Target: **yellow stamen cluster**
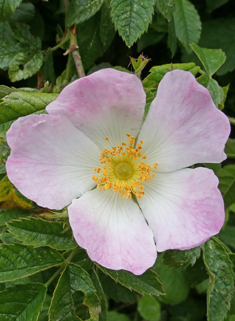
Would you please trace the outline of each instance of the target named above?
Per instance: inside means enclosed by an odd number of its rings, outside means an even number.
[[[132,193],[140,199],[144,194],[142,182],[144,182],[150,179],[157,174],[151,172],[157,168],[158,164],[156,162],[152,167],[143,161],[147,157],[141,153],[143,141],[141,140],[134,148],[135,138],[128,133],[126,135],[130,141],[127,143],[123,141],[120,146],[114,146],[110,149],[106,148],[101,152],[100,160],[101,166],[94,169],[95,174],[91,177],[97,184],[97,188],[107,190],[111,188],[116,192],[122,193],[122,198],[132,198]],[[109,142],[109,137],[106,137],[106,141]]]

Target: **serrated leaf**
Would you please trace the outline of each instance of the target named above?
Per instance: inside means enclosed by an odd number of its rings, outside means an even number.
[[[122,37],[125,42],[127,46],[132,46],[137,40],[148,28],[149,23],[152,21],[152,16],[154,12],[153,4],[154,6],[154,0],[147,0],[143,1],[135,0],[111,0],[110,4],[112,9],[111,13],[113,21],[114,21],[115,27],[118,31],[120,36]]]
[[[46,287],[42,284],[29,283],[27,284],[20,284],[13,286],[15,287],[10,287],[1,292],[0,293],[0,317],[1,321],[21,321],[19,320],[26,321],[36,321],[40,312],[45,296],[46,292]]]
[[[176,0],[156,0],[156,4],[157,8],[162,15],[169,21],[171,21],[173,13],[174,13],[175,8],[175,4]]]
[[[138,307],[137,307],[140,314],[145,320],[152,321],[158,321],[160,320],[161,312],[161,307],[157,299],[151,296],[143,296],[138,302]]]
[[[159,281],[157,273],[151,270],[152,269],[147,270],[144,274],[137,276],[127,271],[122,270],[116,271],[104,268],[105,267],[99,266],[98,266],[101,271],[107,275],[108,275],[117,282],[118,282],[122,285],[139,293],[143,295],[147,294],[148,295],[155,295],[157,296],[164,293],[161,282]]]
[[[217,75],[223,75],[235,69],[235,61],[234,57],[235,45],[235,18],[227,18],[225,19],[214,19],[207,22],[203,23],[202,33],[201,38],[199,44],[202,47],[213,49],[221,48],[225,53],[227,58],[225,62],[217,72]]]
[[[101,7],[103,3],[103,0],[72,0],[69,5],[68,11],[66,17],[66,26],[78,25],[79,24],[87,20],[93,16]]]
[[[190,52],[190,48],[189,44],[193,42],[196,43],[198,42],[200,37],[201,31],[201,23],[200,18],[197,11],[193,5],[187,0],[176,0],[176,6],[175,11],[173,15],[176,35],[187,51],[188,52]]]
[[[178,267],[185,268],[189,266],[189,265],[193,266],[196,262],[196,261],[200,256],[201,252],[201,248],[199,247],[197,247],[192,249],[184,251],[178,250],[169,250],[164,252],[162,256],[163,263],[169,266],[170,267]]]
[[[20,4],[22,0],[0,0],[0,21],[4,21],[9,19],[13,13]]]
[[[58,319],[61,321],[76,321],[80,320],[75,314],[74,307],[74,303],[72,299],[72,294],[76,291],[81,291],[85,294],[85,299],[83,303],[89,308],[90,317],[87,321],[99,321],[100,306],[100,302],[93,284],[90,278],[88,273],[79,266],[71,262],[63,272],[59,280],[53,296],[51,305],[49,311],[49,321],[57,321]]]
[[[233,139],[229,138],[226,144],[225,149],[225,153],[226,153],[228,158],[235,158],[235,139]]]
[[[13,219],[19,219],[27,216],[30,215],[30,211],[28,211],[20,209],[8,209],[10,210],[5,210],[0,213],[0,226],[2,226],[9,222]]]
[[[63,257],[56,251],[48,247],[35,248],[19,244],[15,244],[5,245],[5,244],[0,247],[0,282],[4,282],[13,280],[27,276],[60,264],[64,261]]]
[[[45,93],[36,93],[18,92],[14,92],[9,95],[4,97],[3,101],[0,105],[0,125],[16,119],[22,116],[24,116],[38,112],[44,112],[46,106],[51,102],[57,98],[58,94],[50,93],[51,94]]]
[[[13,234],[11,234],[7,232],[3,232],[5,233],[0,233],[0,237],[3,242],[3,243],[7,244],[20,243],[21,243],[21,242],[15,239],[12,235]]]
[[[27,22],[31,21],[34,17],[35,13],[35,9],[34,5],[30,2],[24,3],[25,2],[21,3],[19,7],[16,9],[11,18],[12,21],[19,22]]]
[[[33,75],[39,70],[43,63],[43,56],[42,52],[38,52],[30,57],[30,60],[28,53],[20,53],[13,58],[9,67],[8,75],[12,82],[18,81],[23,79],[27,79]]]
[[[14,186],[9,180],[7,176],[5,176],[0,182],[0,192],[1,190],[0,197],[0,208],[8,209],[13,208],[17,208],[28,209],[33,208],[33,202],[22,195]]]
[[[200,60],[204,67],[209,77],[211,77],[224,63],[226,59],[225,53],[220,49],[210,49],[202,48],[198,46],[195,44],[190,44],[190,46]]]
[[[214,103],[217,107],[223,102],[224,98],[224,92],[222,87],[220,87],[217,81],[211,78],[206,74],[205,74],[196,79],[198,82],[208,89],[210,93]]]
[[[65,230],[63,222],[51,222],[31,217],[32,218],[26,219],[16,220],[12,221],[8,224],[9,232],[13,234],[15,238],[21,241],[27,245],[32,245],[36,247],[41,246],[49,246],[55,249],[60,250],[66,250],[71,249],[77,246],[76,242],[74,241],[71,229]]]
[[[210,277],[210,282],[208,287],[207,298],[207,317],[208,321],[219,321],[224,320],[230,307],[230,303],[232,298],[233,292],[234,274],[233,269],[233,265],[225,248],[221,242],[218,239],[214,238],[207,241],[204,245],[204,252],[203,256],[207,271]]]
[[[218,177],[220,182],[219,184],[219,188],[223,196],[226,208],[230,206],[230,205],[234,203],[235,187],[235,165],[227,165],[222,168],[216,173]]]

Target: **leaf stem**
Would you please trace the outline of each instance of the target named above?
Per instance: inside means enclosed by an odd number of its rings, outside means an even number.
[[[63,46],[63,44],[64,44],[69,40],[70,36],[68,30],[65,35],[59,43],[55,46],[51,48],[49,48],[49,50],[54,51]]]
[[[52,276],[44,285],[46,286],[44,287],[48,287],[55,278],[65,269],[73,257],[76,253],[76,252],[79,248],[80,247],[76,247],[70,254],[66,260],[65,258],[65,260],[60,267]]]
[[[233,117],[228,117],[229,121],[230,121],[231,125],[235,125],[235,118]]]
[[[82,63],[80,54],[78,48],[77,40],[76,35],[76,26],[74,26],[74,27],[70,32],[70,46],[66,53],[64,54],[67,54],[71,52],[73,57],[74,61],[79,77],[80,78],[85,76],[85,74]]]

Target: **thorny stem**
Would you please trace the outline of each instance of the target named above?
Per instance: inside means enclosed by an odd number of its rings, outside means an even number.
[[[48,287],[55,278],[65,269],[75,254],[78,248],[77,246],[71,253],[68,257],[66,260],[65,258],[65,260],[60,267],[52,276],[44,285],[46,286],[44,287]]]
[[[70,47],[68,51],[65,54],[68,52],[71,52],[74,60],[75,64],[79,77],[80,78],[85,76],[85,74],[82,63],[80,54],[78,50],[77,38],[76,37],[76,26],[74,26],[70,33]]]

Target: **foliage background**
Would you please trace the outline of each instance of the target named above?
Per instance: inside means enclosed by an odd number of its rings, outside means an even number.
[[[234,277],[235,247],[235,141],[234,136],[235,110],[235,3],[231,0],[70,0],[31,0],[0,0],[0,74],[2,86],[0,86],[0,239],[0,320],[21,321],[94,320],[107,321],[204,321],[235,321]],[[227,159],[222,165],[200,164],[214,170],[220,180],[219,187],[224,197],[226,209],[226,222],[221,232],[202,246],[188,251],[167,251],[160,255],[154,267],[138,277],[124,271],[115,272],[93,264],[84,251],[76,246],[67,222],[67,211],[55,212],[41,208],[21,195],[8,180],[4,165],[10,152],[5,139],[5,134],[12,122],[19,117],[33,113],[43,113],[47,104],[69,83],[82,75],[81,67],[76,68],[73,57],[80,54],[86,75],[99,69],[113,66],[122,70],[128,70],[140,76],[147,94],[146,110],[154,97],[159,81],[170,68],[178,68],[191,71],[200,83],[208,88],[217,107],[227,114],[232,126],[231,137],[226,146]],[[78,43],[79,48],[71,53]]]

